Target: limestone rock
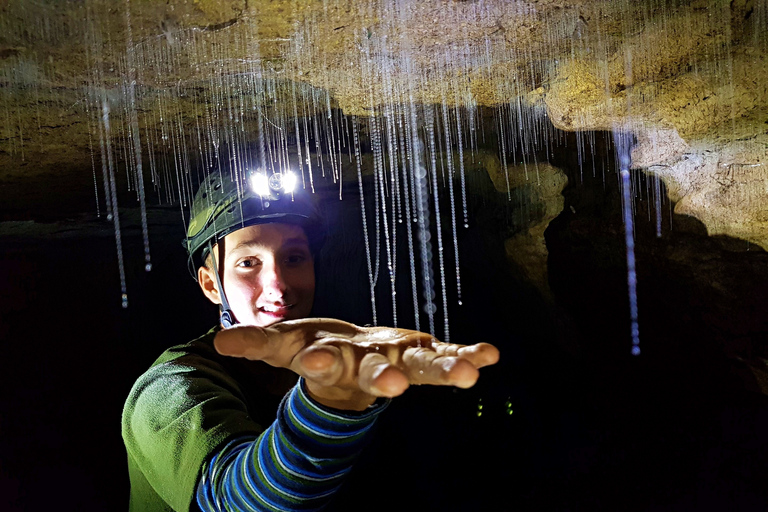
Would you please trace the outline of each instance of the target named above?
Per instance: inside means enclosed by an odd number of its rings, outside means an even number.
[[[506,256],[521,269],[527,279],[548,299],[552,299],[548,282],[547,267],[548,252],[543,234],[550,222],[562,212],[564,204],[562,192],[568,181],[567,177],[563,171],[547,163],[532,162],[526,165],[511,165],[505,168],[496,156],[486,155],[482,159],[483,167],[487,170],[496,190],[505,194],[519,191],[526,199],[526,210],[533,212],[529,216],[530,220],[521,231],[505,241]]]

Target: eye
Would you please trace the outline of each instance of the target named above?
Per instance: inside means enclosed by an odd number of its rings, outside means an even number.
[[[252,268],[257,266],[260,262],[255,258],[247,258],[238,262],[236,265],[239,268]]]
[[[289,255],[286,259],[286,263],[292,266],[296,266],[301,264],[308,260],[308,256],[303,253],[296,253]]]

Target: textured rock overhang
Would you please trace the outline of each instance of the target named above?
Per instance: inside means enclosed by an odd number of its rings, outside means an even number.
[[[546,137],[551,124],[567,131],[626,129],[638,137],[632,163],[663,178],[679,213],[696,216],[712,234],[726,234],[768,247],[767,104],[768,6],[765,0],[633,1],[401,1],[367,1],[131,0],[40,1],[6,0],[0,3],[0,112],[4,119],[0,133],[0,179],[10,191],[21,182],[43,178],[70,184],[59,192],[77,194],[99,161],[101,120],[108,110],[113,138],[118,149],[136,139],[146,154],[176,152],[185,145],[192,158],[201,155],[194,131],[208,131],[211,145],[232,139],[233,125],[247,137],[271,123],[279,127],[295,117],[319,115],[333,107],[356,116],[386,115],[389,108],[404,104],[441,104],[466,107],[489,106],[534,120],[509,130],[524,130],[532,137]]]

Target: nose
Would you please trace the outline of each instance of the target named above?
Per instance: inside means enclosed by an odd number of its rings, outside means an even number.
[[[268,264],[264,264],[261,274],[261,279],[262,293],[267,297],[273,299],[278,299],[282,298],[287,288],[283,275],[282,269],[278,263],[273,261]]]

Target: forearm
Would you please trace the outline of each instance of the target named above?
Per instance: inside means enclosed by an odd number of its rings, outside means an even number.
[[[360,452],[375,421],[383,406],[378,406],[361,413],[347,413],[322,407],[307,397],[306,390],[297,385],[288,394],[279,407],[277,419],[259,438],[239,438],[228,444],[206,464],[197,492],[197,501],[202,511],[271,510],[297,511],[318,510],[324,506],[341,484]]]

